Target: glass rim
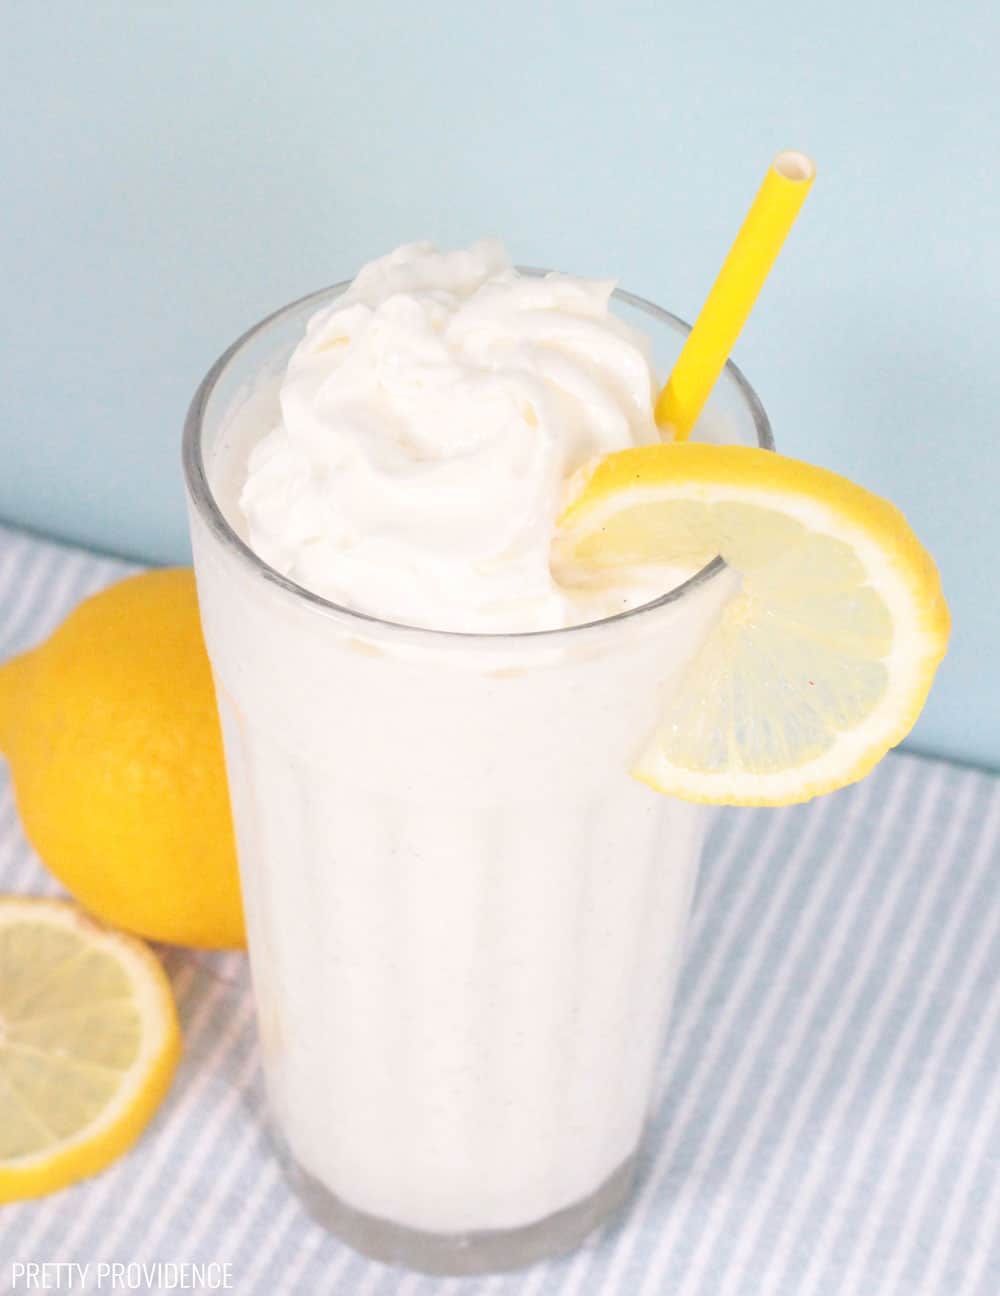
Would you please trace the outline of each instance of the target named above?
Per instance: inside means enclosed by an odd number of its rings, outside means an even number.
[[[244,332],[215,360],[196,389],[185,418],[182,445],[183,470],[189,497],[214,538],[257,576],[323,612],[390,632],[440,641],[479,641],[495,645],[504,641],[542,641],[629,621],[681,600],[716,577],[727,566],[719,555],[679,584],[654,599],[612,615],[567,626],[523,631],[464,631],[412,625],[371,614],[338,603],[304,587],[269,565],[244,541],[228,521],[212,491],[204,461],[202,438],[205,411],[216,387],[240,352],[271,325],[312,302],[318,307],[346,291],[352,281],[345,280],[307,294],[274,310]],[[757,435],[757,447],[772,451],[775,447],[770,422],[757,394],[738,366],[728,359],[723,371],[732,379],[751,416]],[[683,334],[690,333],[691,325],[675,314],[627,290],[615,287],[612,297]],[[543,277],[553,271],[535,267],[516,266],[519,273],[532,277]]]

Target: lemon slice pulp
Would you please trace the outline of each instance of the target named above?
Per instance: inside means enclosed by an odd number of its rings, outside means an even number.
[[[10,896],[0,900],[0,1203],[48,1193],[104,1168],[136,1140],[167,1091],[180,1051],[180,1034],[169,982],[156,956],[141,941],[100,927],[73,905],[62,901]]]
[[[553,551],[554,570],[566,573],[657,563],[688,564],[693,572],[719,554],[740,578],[740,589],[670,695],[662,701],[658,728],[632,773],[654,788],[689,800],[728,804],[775,805],[802,801],[859,779],[913,727],[948,642],[949,617],[936,567],[896,507],[835,473],[757,448],[665,443],[609,454],[587,475],[561,516]]]

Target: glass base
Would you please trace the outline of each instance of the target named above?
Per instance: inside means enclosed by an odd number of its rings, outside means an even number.
[[[540,1220],[514,1229],[483,1230],[457,1234],[439,1234],[412,1229],[355,1209],[334,1195],[282,1149],[282,1161],[285,1174],[312,1216],[331,1233],[357,1251],[380,1262],[438,1275],[465,1276],[522,1268],[573,1249],[595,1230],[606,1223],[628,1198],[635,1177],[636,1156],[630,1157],[591,1195]]]

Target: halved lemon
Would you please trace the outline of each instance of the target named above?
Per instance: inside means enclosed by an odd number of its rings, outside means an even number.
[[[896,506],[832,472],[757,448],[665,443],[610,454],[584,475],[560,519],[553,552],[554,570],[580,574],[599,568],[665,563],[697,569],[719,554],[740,578],[740,590],[723,609],[721,619],[661,707],[658,728],[632,773],[655,789],[686,799],[720,804],[777,805],[803,801],[859,779],[908,733],[920,712],[947,644],[950,622],[937,568]]]
[[[156,956],[140,940],[103,928],[71,904],[56,900],[8,896],[0,898],[0,1203],[42,1195],[99,1171],[126,1150],[139,1136],[167,1092],[180,1052],[180,1033],[170,984]]]

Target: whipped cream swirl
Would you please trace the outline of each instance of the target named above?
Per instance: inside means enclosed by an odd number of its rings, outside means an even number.
[[[301,585],[333,601],[389,620],[437,629],[488,632],[535,630],[571,624],[642,602],[655,591],[616,591],[612,600],[559,586],[549,568],[550,544],[567,477],[592,456],[657,439],[652,407],[656,389],[645,339],[608,311],[614,283],[551,274],[541,278],[517,273],[499,242],[486,239],[460,251],[440,252],[427,243],[413,243],[365,266],[344,294],[313,316],[279,383],[280,420],[253,446],[239,500],[251,546],[266,562]]]

